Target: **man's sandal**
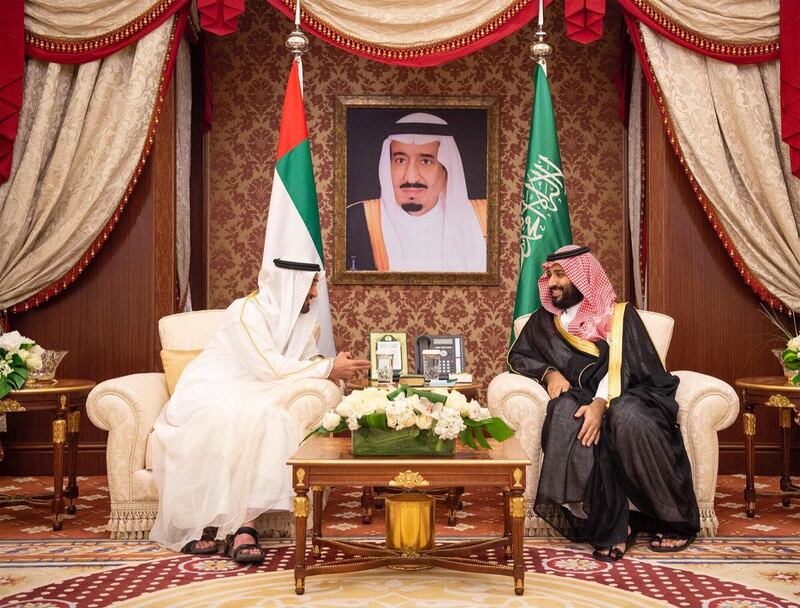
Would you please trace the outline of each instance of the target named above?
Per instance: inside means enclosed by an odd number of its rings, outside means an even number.
[[[264,551],[258,543],[258,533],[253,527],[242,526],[236,530],[236,532],[227,536],[226,543],[225,552],[235,563],[254,563],[259,564],[264,562],[266,555]],[[256,543],[247,543],[234,547],[235,537],[241,534],[246,534],[251,536],[255,539]],[[252,552],[255,548],[259,552]]]
[[[637,532],[630,532],[626,540],[624,550],[621,550],[615,546],[593,550],[592,557],[600,561],[607,562],[613,562],[621,560],[627,552],[635,543]]]
[[[207,547],[201,548],[198,546],[200,542],[211,541],[215,541],[217,528],[213,527],[204,528],[200,539],[190,541],[181,548],[181,553],[193,555],[208,555],[215,554],[219,551],[216,543],[213,544]]]
[[[652,551],[662,553],[671,553],[683,551],[693,543],[696,538],[696,535],[685,537],[670,533],[660,533],[653,536],[649,542],[649,546]],[[671,546],[663,546],[663,540],[675,540],[684,541],[680,544]]]

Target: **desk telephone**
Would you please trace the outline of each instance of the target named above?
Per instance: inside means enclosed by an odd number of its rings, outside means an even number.
[[[440,362],[440,379],[448,379],[450,373],[460,373],[466,371],[465,350],[465,337],[456,335],[421,335],[416,337],[415,344],[415,363],[417,373],[422,373],[422,358],[421,354],[423,350],[432,349],[440,350],[441,357]]]

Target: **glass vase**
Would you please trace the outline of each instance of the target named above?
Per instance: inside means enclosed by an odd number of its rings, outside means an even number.
[[[783,362],[783,355],[784,349],[772,349],[772,352],[780,362],[783,372],[787,382],[791,382],[792,380],[800,371],[790,370],[786,368]]]
[[[422,430],[416,427],[411,427],[397,431],[393,429],[385,430],[364,427],[352,432],[352,454],[356,456],[448,456],[453,454],[455,450],[455,440],[444,440],[435,435],[432,430]]]

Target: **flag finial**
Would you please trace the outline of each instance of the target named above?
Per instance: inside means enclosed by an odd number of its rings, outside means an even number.
[[[285,45],[294,56],[298,60],[309,48],[309,39],[302,31],[300,25],[300,0],[296,0],[295,27],[286,40]]]
[[[539,0],[538,23],[538,29],[534,34],[537,38],[536,42],[532,43],[529,48],[531,58],[541,65],[546,69],[546,58],[552,54],[552,47],[545,40],[547,34],[544,30],[544,13],[543,0]]]

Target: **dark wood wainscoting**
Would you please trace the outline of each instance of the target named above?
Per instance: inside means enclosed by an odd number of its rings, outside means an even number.
[[[647,122],[647,204],[649,223],[649,309],[671,315],[675,320],[675,328],[667,362],[670,370],[692,370],[712,375],[732,385],[738,377],[780,374],[780,366],[769,350],[780,345],[777,341],[770,342],[776,332],[760,311],[760,301],[742,279],[708,221],[666,136],[657,106],[650,97]],[[757,411],[756,474],[774,474],[780,471],[780,433],[776,411]],[[744,473],[744,447],[741,418],[720,434],[720,474]],[[800,469],[800,428],[793,424],[792,441],[794,474]]]

